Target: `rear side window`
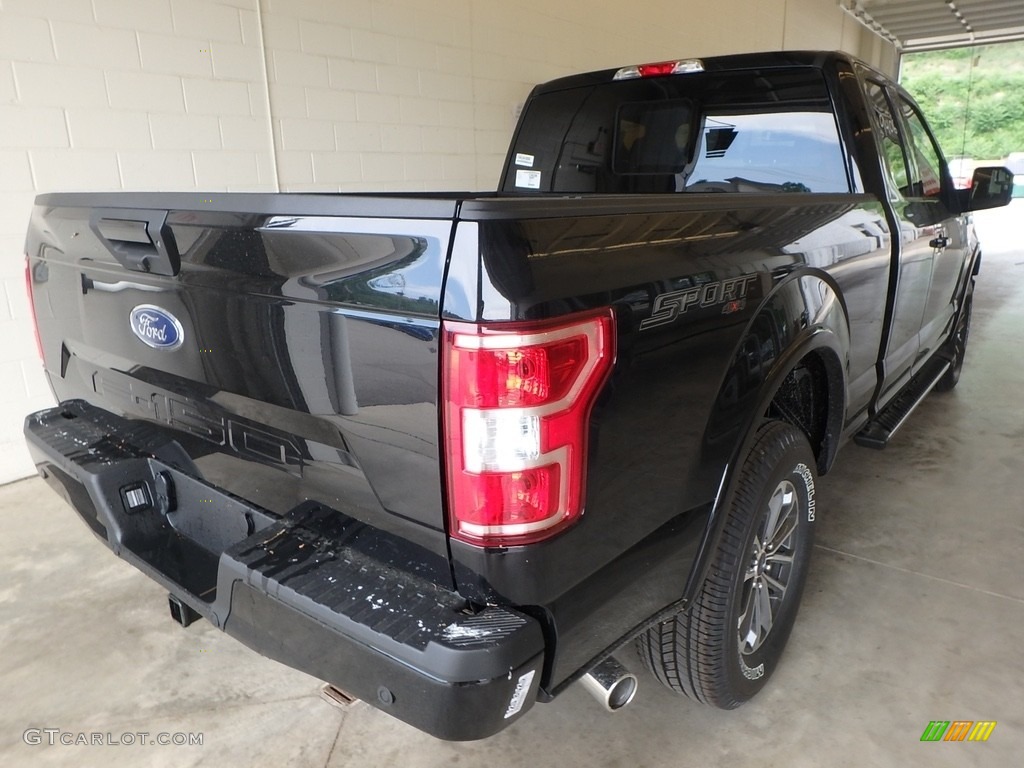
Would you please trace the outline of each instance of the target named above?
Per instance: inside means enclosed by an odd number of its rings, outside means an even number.
[[[698,73],[591,85],[534,96],[527,107],[502,187],[507,192],[628,193],[744,192],[749,193],[807,192],[822,193],[849,192],[850,184],[832,105],[822,73],[813,67],[706,74]]]

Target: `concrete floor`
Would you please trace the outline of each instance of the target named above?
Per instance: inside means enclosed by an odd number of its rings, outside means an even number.
[[[615,715],[605,715],[578,686],[489,741],[464,744],[441,743],[361,703],[340,711],[320,699],[318,681],[260,657],[204,623],[180,630],[168,619],[164,591],[110,554],[38,478],[0,487],[0,557],[6,577],[0,587],[0,765],[307,766],[740,766],[1018,766],[1024,747],[1024,690],[1019,642],[1024,635],[1024,368],[1019,361],[1024,328],[1024,258],[1017,240],[1024,199],[1008,209],[978,217],[987,253],[976,296],[974,325],[965,372],[955,393],[931,396],[884,453],[846,445],[834,472],[820,483],[818,540],[803,607],[783,663],[765,692],[734,713],[715,711],[676,697],[643,672],[637,702]],[[203,746],[32,746],[22,743],[27,728],[110,734],[202,732]],[[919,739],[930,720],[996,720],[998,724],[987,743],[922,743]]]

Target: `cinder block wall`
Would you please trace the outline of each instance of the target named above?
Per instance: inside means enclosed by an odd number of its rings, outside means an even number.
[[[594,3],[581,0],[51,0],[0,0],[0,483],[33,473],[20,434],[24,414],[50,404],[50,395],[36,355],[24,286],[23,237],[33,197],[40,192],[73,190],[344,191],[489,189],[495,185],[517,112],[533,83],[576,71],[675,57],[788,48],[843,48],[892,71],[896,63],[893,50],[840,11],[834,0],[718,0],[713,4],[659,0],[642,3]]]

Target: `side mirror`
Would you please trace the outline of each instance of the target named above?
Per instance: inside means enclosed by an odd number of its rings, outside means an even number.
[[[1012,195],[1014,174],[1006,167],[981,167],[975,169],[965,211],[976,211],[1004,206],[1009,203]]]

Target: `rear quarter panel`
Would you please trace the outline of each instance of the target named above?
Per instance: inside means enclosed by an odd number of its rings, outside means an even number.
[[[872,197],[857,195],[703,195],[687,199],[637,196],[629,200],[547,199],[530,209],[481,201],[466,205],[453,252],[444,299],[443,316],[469,320],[538,319],[611,304],[616,310],[618,354],[614,372],[592,415],[586,510],[581,522],[553,540],[528,547],[486,551],[453,541],[452,552],[458,588],[477,597],[534,606],[547,617],[559,638],[549,680],[556,686],[632,628],[681,599],[723,479],[773,378],[791,346],[817,323],[837,337],[847,381],[858,380],[864,405],[872,390],[888,279],[889,239],[882,208]]]

